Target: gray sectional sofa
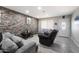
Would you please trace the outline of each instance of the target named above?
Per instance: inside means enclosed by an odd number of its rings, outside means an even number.
[[[1,47],[0,45],[1,50],[0,48],[0,53],[36,53],[38,49],[38,47],[36,43],[32,41],[26,40],[25,40],[22,38],[14,35],[8,32],[7,33],[3,33],[3,39],[1,43],[0,42]],[[26,41],[26,44],[24,44],[24,41]],[[17,43],[18,43],[18,44],[17,45]]]

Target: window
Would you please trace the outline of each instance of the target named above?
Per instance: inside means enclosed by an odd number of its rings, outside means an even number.
[[[66,28],[66,23],[64,22],[62,22],[61,27],[62,25],[62,30],[65,30]]]
[[[27,24],[31,24],[31,18],[27,17]]]
[[[53,24],[54,26],[53,20],[41,20],[41,29],[53,29]]]
[[[47,21],[43,20],[42,22],[41,20],[41,29],[47,29]]]

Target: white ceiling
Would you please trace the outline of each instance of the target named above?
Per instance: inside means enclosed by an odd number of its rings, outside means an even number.
[[[38,18],[42,18],[51,17],[58,16],[71,14],[74,10],[78,8],[77,6],[42,6],[42,10],[38,10],[38,7],[37,9],[38,6],[4,6],[4,7],[17,11],[25,14],[28,15]],[[27,9],[29,12],[30,13],[26,13]]]

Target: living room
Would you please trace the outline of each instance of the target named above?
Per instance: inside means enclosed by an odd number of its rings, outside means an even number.
[[[79,44],[78,37],[79,39],[78,34],[78,26],[79,22],[78,24],[79,15],[78,17],[79,11],[78,13],[79,7],[77,6],[0,6],[0,52],[3,53],[74,53],[79,52],[78,47],[79,49],[78,44]]]

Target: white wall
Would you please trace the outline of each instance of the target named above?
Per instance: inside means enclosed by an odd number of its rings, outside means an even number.
[[[66,16],[64,19],[60,18],[58,24],[59,22],[59,28],[60,32],[59,30],[59,36],[70,37],[70,24],[71,16]],[[63,28],[62,29],[62,27],[63,27]]]
[[[73,46],[71,47],[74,52],[79,52],[79,21],[75,21],[76,16],[79,16],[79,8],[75,11],[74,12],[72,16],[72,23],[71,21],[72,25],[71,23],[72,27],[72,28],[71,32],[72,31],[71,35],[71,39],[72,39],[75,45],[73,48]]]
[[[62,18],[62,16],[57,17],[53,17],[49,18],[39,19],[39,30],[37,31],[41,31],[41,21],[44,21],[45,20],[49,22],[49,25],[48,26],[52,25],[52,28],[54,28],[54,23],[57,23],[59,25],[57,26],[59,31],[58,34],[58,36],[62,36],[69,37],[70,35],[70,22],[71,16],[69,15],[65,17],[65,19]],[[66,23],[66,29],[62,30],[62,24],[61,26],[62,22]]]

